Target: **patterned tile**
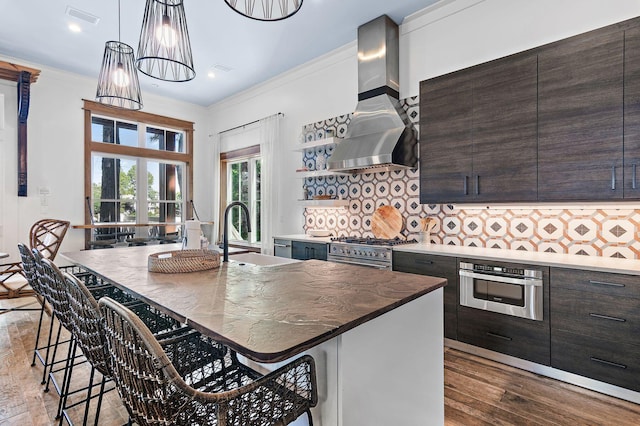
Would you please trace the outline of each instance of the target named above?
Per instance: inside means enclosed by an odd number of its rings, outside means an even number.
[[[568,225],[567,232],[569,236],[572,240],[581,241],[591,241],[595,239],[597,235],[598,227],[596,223],[589,219],[585,219],[579,218],[570,221]]]
[[[628,259],[635,259],[635,254],[630,248],[621,246],[610,246],[603,249],[602,254],[603,257],[608,257]]]
[[[635,230],[633,224],[625,220],[614,219],[612,220],[606,220],[602,222],[602,236],[607,242],[616,243],[632,243],[634,240],[634,232]]]
[[[515,208],[459,209],[451,205],[422,205],[419,201],[420,186],[418,169],[387,172],[307,178],[303,181],[310,195],[335,194],[351,200],[347,209],[305,209],[304,229],[322,228],[333,222],[335,231],[340,235],[372,236],[370,229],[372,212],[381,205],[394,205],[400,210],[405,221],[404,234],[411,239],[420,229],[420,217],[434,217],[438,223],[431,236],[433,243],[449,245],[473,245],[480,247],[611,257],[640,259],[640,211],[620,206],[607,207],[603,209],[574,207],[568,208],[543,206]],[[351,117],[350,113],[303,126],[301,136],[308,142],[316,139],[318,131],[335,131],[337,136],[345,136]],[[316,166],[317,155],[330,156],[331,147],[308,150],[302,153],[301,163],[313,170]],[[416,127],[419,119],[419,101],[416,97],[401,100],[401,104]]]

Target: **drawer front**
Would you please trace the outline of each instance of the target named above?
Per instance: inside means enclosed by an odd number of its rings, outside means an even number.
[[[457,316],[458,294],[458,286],[457,265],[456,258],[452,257],[421,254],[401,252],[393,252],[393,270],[403,272],[446,278],[447,284],[444,289],[444,334],[446,338],[457,340]]]
[[[563,370],[632,390],[640,392],[640,360],[637,347],[622,343],[582,336],[562,331],[552,330],[551,339],[551,366]]]
[[[608,295],[629,298],[640,298],[640,276],[627,275],[558,268],[551,268],[551,288],[563,288],[571,290],[582,291],[599,295]]]
[[[605,294],[597,294],[570,290],[563,288],[552,288],[551,298],[551,328],[582,335],[640,346],[640,299],[618,297]]]
[[[455,257],[442,256],[403,252],[393,252],[393,262],[394,270],[401,270],[405,272],[427,275],[427,274],[437,276],[446,277],[446,275],[457,276],[457,266]]]
[[[293,241],[291,245],[292,245],[292,256],[294,259],[303,260],[315,259],[322,260],[327,260],[327,244],[313,243],[308,243]]]
[[[457,305],[458,299],[457,293],[458,283],[457,265],[456,258],[452,257],[430,255],[400,252],[393,252],[393,270],[396,271],[446,278],[448,281],[444,291],[445,305]]]
[[[458,340],[477,346],[545,365],[550,365],[550,334],[547,322],[529,320],[461,306],[458,309]]]

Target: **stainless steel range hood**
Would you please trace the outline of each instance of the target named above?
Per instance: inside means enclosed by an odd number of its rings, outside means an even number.
[[[417,131],[399,103],[399,28],[388,16],[384,15],[358,28],[358,58],[359,100],[344,139],[339,142],[327,162],[329,170],[362,173],[417,167]]]

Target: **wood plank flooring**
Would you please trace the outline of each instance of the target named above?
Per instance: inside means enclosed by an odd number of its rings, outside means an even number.
[[[446,426],[503,425],[603,425],[622,426],[640,425],[640,406],[521,370],[452,349],[446,348],[444,353],[445,371],[445,422]],[[13,312],[0,315],[0,425],[31,425],[36,426],[58,424],[54,419],[58,401],[55,389],[45,394],[40,383],[42,368],[39,364],[31,368],[31,354],[37,324],[38,312]],[[121,426],[127,422],[127,414],[115,390],[106,395],[100,415],[100,425],[111,426]],[[86,385],[89,370],[86,364],[74,369],[74,386]],[[83,409],[79,407],[70,412],[74,425],[82,424]],[[0,307],[18,306],[25,303],[26,299],[14,300],[0,300]],[[93,408],[88,423],[93,424]],[[379,426],[375,425],[345,425],[350,426]]]

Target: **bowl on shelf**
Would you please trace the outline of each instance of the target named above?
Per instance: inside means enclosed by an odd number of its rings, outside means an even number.
[[[316,229],[314,230],[309,230],[308,229],[307,234],[314,237],[326,237],[331,235],[333,231],[326,229]]]

